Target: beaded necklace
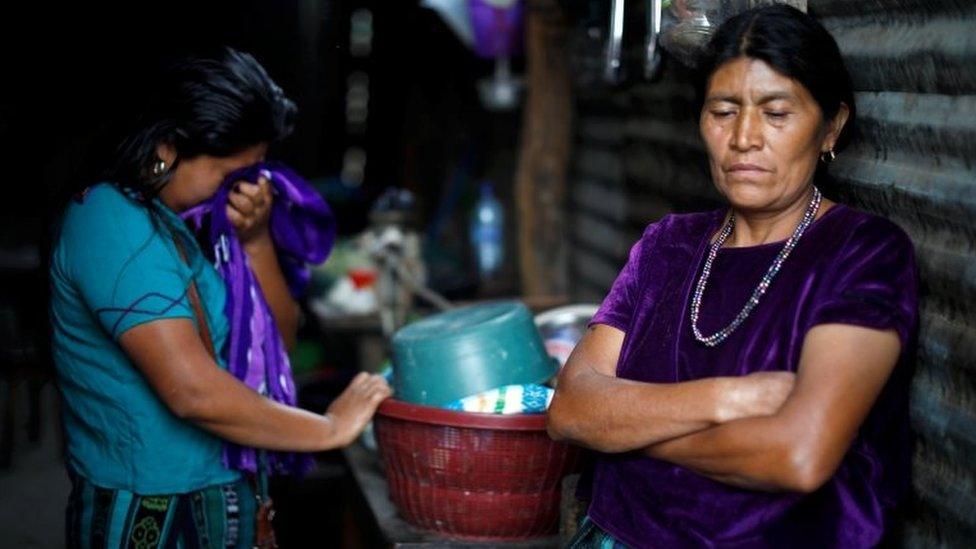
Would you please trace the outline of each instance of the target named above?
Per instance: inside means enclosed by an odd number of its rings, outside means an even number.
[[[732,213],[717,240],[712,244],[701,276],[698,282],[692,299],[691,312],[691,324],[695,338],[706,346],[713,347],[721,343],[733,333],[746,319],[757,305],[785,261],[805,231],[814,220],[822,199],[819,189],[813,187],[813,196],[801,220],[783,248],[776,257],[742,309],[728,326],[709,336],[704,336],[698,328],[699,314],[703,297],[712,266],[718,252],[732,232],[736,218]]]

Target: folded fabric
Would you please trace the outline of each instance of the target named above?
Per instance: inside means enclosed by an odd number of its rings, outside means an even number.
[[[299,297],[311,279],[307,264],[323,262],[333,247],[335,236],[335,223],[331,210],[315,189],[289,168],[279,163],[259,163],[230,174],[211,199],[183,213],[182,217],[196,230],[198,237],[206,243],[204,250],[209,253],[227,288],[225,312],[230,323],[230,334],[225,349],[218,350],[226,358],[229,371],[253,390],[275,401],[294,406],[296,402],[296,392],[288,357],[272,314],[226,212],[229,193],[238,181],[256,182],[261,175],[270,181],[274,195],[269,221],[269,228],[283,273],[293,296]],[[268,472],[304,474],[311,466],[312,458],[304,453],[268,452],[265,462]],[[257,450],[227,442],[224,447],[223,462],[228,468],[256,472],[259,458]]]
[[[546,386],[535,384],[526,384],[524,385],[508,385],[463,398],[446,405],[445,408],[460,411],[499,414],[524,414],[545,413],[553,397],[554,390]]]

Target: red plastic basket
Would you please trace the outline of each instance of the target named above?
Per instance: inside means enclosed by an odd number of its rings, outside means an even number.
[[[555,534],[558,528],[561,478],[576,468],[579,456],[578,448],[553,441],[547,436],[545,415],[499,415],[458,412],[387,399],[379,408],[374,423],[376,437],[388,480],[391,498],[405,520],[420,528],[460,538],[487,540],[520,540]]]

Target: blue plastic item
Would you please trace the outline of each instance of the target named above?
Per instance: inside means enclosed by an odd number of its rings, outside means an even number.
[[[554,390],[546,386],[534,384],[509,385],[466,397],[448,404],[446,408],[451,410],[480,413],[503,414],[536,414],[545,413],[554,395]]]
[[[507,385],[542,384],[556,373],[557,366],[547,353],[529,310],[518,301],[504,301],[456,309],[429,317],[402,328],[393,336],[394,390],[398,400],[430,406],[445,406],[457,400]]]
[[[494,195],[492,186],[489,181],[482,181],[480,188],[480,196],[476,203],[470,223],[470,239],[476,258],[479,274],[483,278],[489,278],[499,271],[504,257],[504,235],[503,231],[504,215],[503,207]]]

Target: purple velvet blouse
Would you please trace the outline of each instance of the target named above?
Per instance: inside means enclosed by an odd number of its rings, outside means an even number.
[[[749,318],[725,341],[712,349],[695,341],[690,324],[690,304],[694,284],[703,266],[710,236],[720,228],[725,211],[672,215],[648,226],[591,323],[611,325],[626,333],[617,368],[617,377],[647,382],[664,383],[777,370],[797,371],[804,335],[816,324],[841,323],[897,331],[902,343],[901,359],[833,478],[822,488],[809,495],[752,491],[719,483],[677,465],[631,453],[598,456],[595,464],[590,515],[594,522],[619,540],[632,547],[798,547],[868,547],[877,544],[889,524],[891,511],[909,487],[911,450],[908,414],[908,393],[917,317],[917,282],[913,246],[906,234],[891,222],[838,204],[817,219],[808,229]],[[741,248],[724,248],[718,253],[701,307],[700,326],[704,334],[712,334],[734,319],[784,242]]]

